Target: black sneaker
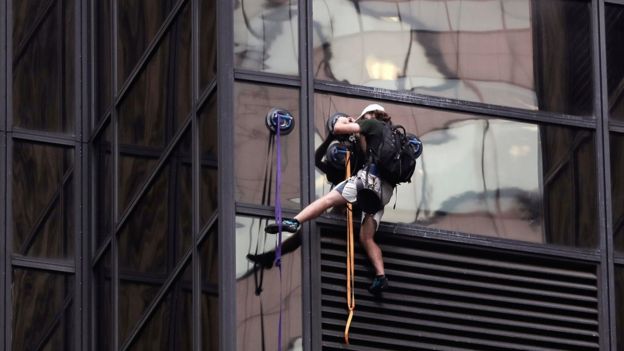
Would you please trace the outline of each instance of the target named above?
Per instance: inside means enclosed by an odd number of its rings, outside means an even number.
[[[384,275],[376,275],[372,283],[368,290],[373,294],[377,295],[386,290],[389,288],[388,280],[386,276]]]
[[[266,269],[268,269],[272,267],[274,263],[275,258],[275,254],[274,250],[269,252],[258,254],[247,254],[247,259],[257,264]]]
[[[299,231],[302,224],[296,219],[284,218],[282,221],[282,231],[291,233],[295,233]],[[265,226],[265,232],[271,234],[277,234],[279,229],[277,223],[273,223]]]

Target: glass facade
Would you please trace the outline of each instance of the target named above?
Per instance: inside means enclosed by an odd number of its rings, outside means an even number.
[[[624,4],[619,0],[239,0],[97,0],[75,1],[0,0],[0,190],[5,194],[0,209],[0,301],[0,343],[5,350],[265,350],[329,350],[342,349],[345,312],[344,208],[332,208],[303,226],[298,234],[285,233],[281,243],[264,229],[273,219],[278,195],[285,218],[335,189],[319,164],[327,161],[328,119],[338,112],[357,117],[365,105],[381,103],[394,121],[424,142],[411,182],[400,184],[386,207],[378,235],[392,290],[378,299],[367,290],[372,269],[362,245],[356,241],[354,289],[358,302],[350,350],[476,349],[480,350],[527,349],[624,350],[624,177],[624,68]],[[267,126],[267,114],[276,107],[294,115],[294,129],[277,139]],[[281,158],[280,193],[276,195],[278,146]],[[275,262],[278,243],[281,247],[281,270]]]

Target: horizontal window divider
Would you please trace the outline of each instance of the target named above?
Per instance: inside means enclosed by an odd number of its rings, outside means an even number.
[[[243,81],[259,83],[263,83],[277,85],[296,87],[300,87],[301,83],[300,79],[297,75],[296,77],[292,76],[253,71],[243,70],[234,70],[234,76],[237,81]]]
[[[114,98],[114,106],[118,106],[125,97],[131,87],[138,78],[140,74],[148,63],[150,58],[157,50],[161,41],[162,41],[184,6],[188,0],[179,0],[163,22],[153,39],[145,50],[143,54],[122,85],[117,96]],[[116,60],[115,56],[112,60]]]
[[[515,253],[537,255],[584,261],[591,264],[597,264],[601,262],[600,250],[596,249],[584,249],[569,247],[557,246],[553,244],[536,244],[528,242],[510,240],[473,234],[448,231],[447,230],[418,227],[409,224],[389,223],[382,221],[379,227],[379,231],[392,235],[396,234],[400,235],[437,243],[467,245],[475,249],[491,251],[495,253],[501,250],[511,251]],[[317,219],[317,224],[336,225],[345,226],[346,221],[342,218],[338,221],[336,216],[328,217],[326,214]],[[359,229],[359,223],[354,223],[357,231]]]
[[[66,259],[57,259],[47,258],[31,257],[14,254],[11,257],[12,268],[19,268],[41,270],[57,273],[68,273],[72,274],[75,273],[75,265],[74,260]]]
[[[246,203],[239,203],[237,202],[235,206],[236,208],[236,215],[252,216],[257,217],[262,217],[275,218],[275,212],[274,207],[270,206],[266,206],[250,204]],[[286,217],[294,217],[300,210],[286,209],[282,208],[282,214]]]
[[[606,3],[621,5],[624,5],[624,0],[605,0]]]
[[[347,96],[351,98],[358,98],[371,99],[390,102],[405,103],[425,108],[442,109],[449,112],[477,114],[487,117],[495,117],[526,122],[534,122],[572,126],[581,128],[596,129],[597,123],[595,118],[589,119],[578,116],[542,111],[534,111],[502,106],[424,95],[363,86],[354,86],[336,83],[315,81],[315,93],[329,93]]]
[[[623,266],[618,268],[624,268],[624,253],[621,253],[615,252],[614,257],[614,263],[618,265],[622,265]]]
[[[618,123],[610,122],[609,129],[612,132],[620,133],[624,133],[624,123]]]
[[[79,138],[74,135],[70,135],[50,132],[39,131],[22,129],[20,128],[14,128],[13,131],[9,131],[7,134],[15,140],[28,141],[50,144],[66,146],[76,146],[76,144],[80,144]]]

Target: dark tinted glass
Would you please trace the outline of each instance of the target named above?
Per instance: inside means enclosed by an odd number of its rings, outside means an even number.
[[[137,80],[131,87],[120,106],[119,117],[120,165],[121,186],[119,196],[120,210],[124,210],[130,199],[153,169],[156,162],[182,123],[189,115],[191,98],[190,69],[191,65],[190,50],[190,8],[188,4],[181,13]]]
[[[150,43],[154,40],[156,34],[162,26],[165,19],[168,16],[176,1],[129,0],[118,0],[118,31],[119,35],[118,40],[118,79],[121,87],[129,75],[145,52]]]
[[[112,7],[111,0],[100,0],[92,2],[95,7],[95,13],[94,17],[95,31],[94,53],[95,97],[94,106],[96,123],[101,119],[110,106],[112,98],[112,64],[113,60],[112,53]]]
[[[192,231],[191,152],[191,136],[188,131],[163,168],[157,175],[153,183],[141,199],[121,230],[119,237],[119,262],[122,279],[120,283],[120,303],[123,322],[120,326],[122,341],[153,298],[156,292],[178,263],[190,248]]]
[[[46,2],[35,0],[13,0],[13,7],[13,125],[17,127],[57,132],[74,132],[74,57],[75,53],[74,20],[75,10],[74,1],[54,1]]]
[[[235,85],[235,94],[234,99],[235,113],[234,148],[236,200],[241,202],[266,205],[273,205],[275,196],[276,146],[272,139],[270,130],[266,126],[266,115],[273,108],[278,107],[288,110],[295,118],[294,130],[289,134],[281,136],[281,165],[282,170],[281,181],[281,202],[283,207],[292,208],[300,208],[300,176],[299,108],[299,92],[295,89],[281,88],[240,83]]]
[[[201,264],[201,317],[202,339],[202,350],[209,351],[218,350],[219,340],[219,310],[218,287],[218,263],[219,259],[218,250],[217,223],[215,223],[208,233],[206,239],[201,243],[199,248]]]
[[[199,33],[200,39],[200,91],[203,91],[209,82],[216,78],[216,59],[217,49],[216,26],[216,4],[217,0],[200,0],[200,29]]]
[[[95,197],[94,227],[96,242],[96,248],[99,248],[101,244],[111,234],[112,208],[112,148],[110,126],[107,126],[98,138],[96,138],[94,144],[95,166],[93,174],[95,179]]]
[[[192,285],[190,280],[191,274],[191,266],[187,265],[182,277],[178,278],[174,284],[150,316],[137,336],[135,340],[129,349],[134,350],[166,351],[171,350],[192,350]]]
[[[69,276],[33,270],[14,269],[13,275],[12,304],[13,302],[12,350],[74,350],[73,336],[74,330],[72,309],[74,292],[73,279]]]
[[[509,120],[414,107],[406,105],[383,103],[393,122],[402,125],[410,132],[419,136],[424,144],[422,156],[418,160],[412,182],[400,184],[386,209],[382,220],[390,222],[412,223],[432,228],[533,242],[593,248],[597,246],[595,139],[592,131],[568,127],[517,122]],[[363,107],[372,102],[317,93],[315,100],[316,149],[327,136],[325,122],[335,112],[343,112],[358,117]],[[330,191],[331,187],[324,174],[316,170],[317,197]]]
[[[624,45],[621,44],[624,42],[624,6],[609,4],[605,4],[605,20],[606,42],[607,72],[608,94],[609,111],[611,120],[624,121],[624,68],[622,64],[624,61]]]
[[[234,15],[234,51],[236,68],[275,73],[293,75],[298,75],[298,1],[290,0],[246,0],[235,2]]]
[[[427,0],[351,1],[333,1],[313,0],[314,27],[314,76],[319,79],[513,107],[525,109],[584,115],[592,115],[592,53],[589,1],[554,0],[550,1],[514,0],[499,1],[487,0],[432,1]]]
[[[13,172],[12,176],[13,234],[14,252],[21,255],[52,258],[73,258],[74,250],[74,173],[73,150],[69,148],[44,144],[29,143],[16,141],[13,145]]]
[[[620,266],[616,266],[615,273],[616,299],[615,297],[616,305],[616,311],[615,315],[616,323],[616,337],[617,345],[616,350],[620,351],[624,350],[624,267]]]
[[[95,347],[97,351],[112,350],[112,315],[113,311],[112,292],[112,280],[110,250],[107,250],[94,269],[94,277],[95,311],[96,317],[94,318],[96,335],[95,336]]]
[[[200,136],[199,136],[201,165],[200,198],[201,227],[204,227],[211,215],[217,210],[218,200],[218,147],[217,104],[216,93],[214,93],[200,111],[199,120]]]
[[[611,173],[612,199],[612,210],[613,224],[614,246],[617,254],[624,255],[624,151],[624,134],[616,133],[610,133],[610,140]]]
[[[268,220],[259,218],[236,216],[236,262],[237,350],[242,351],[254,351],[260,349],[260,342],[268,350],[277,349],[277,328],[279,321],[281,307],[282,323],[282,345],[301,345],[302,331],[302,319],[301,240],[301,236],[284,233],[281,259],[282,265],[281,280],[279,270],[273,264],[277,236],[263,232]],[[262,326],[276,326],[267,328]]]

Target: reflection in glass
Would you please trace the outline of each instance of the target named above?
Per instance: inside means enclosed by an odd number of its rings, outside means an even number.
[[[615,273],[615,291],[616,295],[615,300],[615,308],[616,330],[616,339],[617,345],[616,350],[620,351],[624,350],[624,266],[616,266]]]
[[[275,73],[293,75],[298,75],[298,0],[243,0],[235,2],[234,15],[234,52],[236,68]]]
[[[168,160],[166,166],[159,172],[151,186],[141,199],[121,230],[119,237],[119,263],[122,280],[120,284],[120,313],[125,314],[119,319],[124,321],[120,325],[121,337],[122,342],[152,299],[159,288],[191,246],[192,229],[192,200],[191,134],[187,132]]]
[[[203,228],[210,216],[217,210],[218,200],[218,137],[217,114],[217,96],[214,92],[200,111],[199,116],[199,125],[200,133],[199,137],[201,165],[200,198],[200,207],[201,227]]]
[[[122,213],[130,199],[150,173],[164,150],[189,114],[191,105],[191,96],[190,69],[191,65],[190,46],[190,6],[186,5],[152,57],[138,79],[131,87],[120,106],[119,117],[120,161],[120,175],[122,180],[119,197],[120,208]]]
[[[119,35],[118,40],[118,80],[121,87],[140,59],[162,25],[166,17],[168,16],[176,1],[129,0],[118,0],[118,31]]]
[[[95,10],[94,22],[95,22],[94,65],[95,84],[93,85],[95,90],[94,102],[95,108],[95,118],[96,124],[103,116],[109,107],[112,101],[112,18],[111,14],[112,8],[111,0],[100,0],[94,2]]]
[[[333,1],[313,0],[314,74],[317,79],[326,80],[513,107],[525,109],[588,115],[592,114],[592,69],[590,11],[589,2],[562,0],[542,1],[520,0],[469,0],[447,1],[417,0],[363,1],[337,0]]]
[[[69,148],[42,144],[29,143],[16,141],[13,145],[12,199],[13,211],[13,249],[16,254],[39,257],[54,258],[71,258],[74,254],[74,177],[73,150]]]
[[[624,6],[606,3],[605,6],[605,21],[606,43],[607,76],[609,112],[611,120],[624,121],[624,68],[621,63],[624,61],[624,46],[621,44],[624,40]]]
[[[612,200],[612,208],[614,247],[617,253],[624,255],[624,151],[624,134],[612,132],[610,136],[611,178],[611,184],[612,190],[611,194]]]
[[[199,22],[200,27],[199,34],[200,48],[199,46],[200,61],[200,92],[203,91],[210,81],[216,78],[217,62],[216,63],[217,49],[216,26],[216,4],[217,0],[200,0],[200,18]]]
[[[199,249],[201,265],[201,317],[202,339],[202,350],[209,351],[218,350],[219,340],[219,310],[218,287],[218,260],[219,262],[218,247],[217,224],[215,223],[208,233],[206,238],[200,245]]]
[[[95,323],[95,347],[97,351],[103,351],[112,349],[112,314],[113,310],[111,260],[110,250],[107,251],[95,267],[94,271],[95,317],[94,319]]]
[[[95,178],[95,196],[94,227],[96,242],[96,249],[99,248],[106,238],[110,236],[112,228],[111,224],[112,218],[112,195],[111,191],[112,187],[112,145],[111,140],[110,125],[104,129],[99,137],[94,141],[95,166],[93,174]]]
[[[13,305],[12,328],[12,350],[74,350],[73,336],[74,330],[72,323],[73,317],[72,308],[73,304],[74,288],[73,279],[69,276],[33,270],[13,269],[13,278],[12,301]]]
[[[263,230],[268,220],[250,217],[236,216],[236,265],[237,344],[239,351],[253,351],[261,349],[273,350],[277,348],[277,330],[273,328],[263,328],[263,326],[278,326],[281,304],[282,322],[282,344],[284,348],[290,350],[301,344],[302,332],[302,324],[301,305],[302,301],[301,280],[301,260],[300,239],[298,245],[291,245],[297,237],[284,233],[284,245],[289,246],[283,250],[281,280],[279,270],[273,266],[272,261],[264,258],[269,256],[274,257],[277,235],[266,234]]]
[[[398,223],[413,223],[432,228],[533,242],[594,248],[597,244],[595,140],[592,131],[559,126],[540,125],[395,104],[383,103],[386,110],[392,117],[393,123],[403,125],[407,130],[419,136],[424,143],[423,152],[411,182],[399,185],[390,206],[386,206],[383,221]],[[325,125],[327,118],[338,111],[357,116],[363,107],[372,102],[317,93],[315,97],[315,145],[318,149],[327,134]],[[324,174],[316,172],[316,195],[319,197],[332,189]]]
[[[75,12],[74,1],[13,0],[13,120],[14,126],[23,128],[57,132],[74,132],[74,59],[75,53],[74,22]]]
[[[299,92],[295,89],[281,88],[240,83],[235,85],[234,103],[235,109],[235,119],[234,142],[236,201],[254,204],[269,205],[274,205],[274,188],[276,164],[276,147],[272,141],[271,134],[265,123],[266,115],[272,108],[277,107],[285,109],[291,112],[295,118],[295,126],[291,133],[281,137],[281,162],[282,170],[281,183],[282,197],[281,202],[283,207],[297,209],[300,205],[300,176],[299,107]]]
[[[178,278],[172,287],[153,312],[139,333],[129,349],[134,350],[166,351],[171,350],[192,350],[192,295],[191,272],[191,266],[189,263],[184,270],[182,277]]]

